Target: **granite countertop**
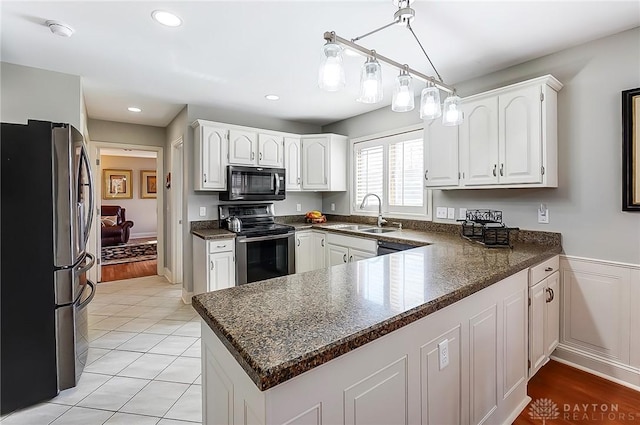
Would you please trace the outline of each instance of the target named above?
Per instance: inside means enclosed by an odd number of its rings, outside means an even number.
[[[511,275],[562,252],[560,244],[517,243],[513,249],[492,249],[464,240],[457,234],[404,230],[385,234],[382,239],[408,241],[429,245],[370,259],[272,279],[194,296],[192,305],[222,341],[260,390],[266,390],[447,306]],[[359,232],[341,232],[360,236]]]
[[[204,228],[202,229],[192,229],[191,232],[194,235],[206,240],[224,239],[235,238],[236,234],[232,232],[225,229],[215,228]]]

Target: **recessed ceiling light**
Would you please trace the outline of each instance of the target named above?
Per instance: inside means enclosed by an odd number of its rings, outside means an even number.
[[[280,99],[281,98],[277,95],[273,94],[264,95],[267,100],[275,101]]]
[[[127,107],[128,111],[133,112],[141,112],[141,109],[137,107]]]
[[[152,12],[152,18],[159,23],[171,27],[176,27],[181,26],[182,22],[181,18],[174,14],[173,13],[161,10],[156,10]]]

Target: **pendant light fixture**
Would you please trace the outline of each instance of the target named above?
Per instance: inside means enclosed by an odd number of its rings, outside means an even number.
[[[382,75],[380,63],[372,56],[367,59],[361,70],[360,91],[360,95],[358,99],[359,102],[372,104],[380,102],[383,98],[382,79]]]
[[[360,96],[357,100],[364,103],[377,103],[383,99],[380,61],[400,71],[400,75],[396,79],[392,102],[392,110],[399,112],[410,111],[414,109],[414,93],[411,85],[412,79],[416,78],[427,83],[427,87],[421,91],[420,113],[421,119],[434,119],[442,115],[443,125],[458,125],[462,123],[463,115],[460,106],[460,99],[455,93],[455,89],[444,82],[411,26],[411,22],[415,16],[415,11],[411,7],[412,0],[392,0],[398,9],[394,14],[394,20],[390,23],[367,33],[349,40],[339,36],[334,32],[324,32],[324,38],[327,42],[322,50],[324,54],[319,74],[319,86],[328,91],[336,91],[345,86],[344,71],[342,65],[342,47],[346,48],[350,52],[361,55],[367,58],[361,72],[361,79]],[[420,47],[437,77],[430,76],[402,64],[355,43],[359,40],[397,24],[405,25]],[[449,94],[444,103],[444,108],[440,108],[440,90]]]
[[[427,87],[423,89],[421,93],[420,110],[420,118],[425,120],[429,120],[437,118],[441,116],[441,111],[440,96],[439,91],[432,83],[428,82]]]
[[[392,101],[392,110],[395,112],[407,112],[413,110],[415,106],[414,101],[415,94],[411,85],[413,79],[405,69],[401,71],[396,80]]]
[[[341,89],[345,86],[345,75],[342,60],[342,47],[336,43],[328,41],[322,48],[323,58],[321,65],[319,69],[318,84],[321,89],[328,91],[337,91]]]

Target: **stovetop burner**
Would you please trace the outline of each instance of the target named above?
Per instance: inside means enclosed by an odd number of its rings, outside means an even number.
[[[241,220],[241,230],[235,233],[239,236],[255,237],[271,235],[277,235],[287,233],[295,229],[293,226],[275,223],[275,215],[274,206],[271,202],[266,204],[236,205],[223,205],[219,206],[220,227],[228,229],[227,218],[235,217]]]
[[[241,231],[235,233],[239,236],[249,236],[254,237],[261,236],[283,234],[296,229],[292,226],[275,223],[268,224],[260,223],[262,224],[248,225],[244,225]]]

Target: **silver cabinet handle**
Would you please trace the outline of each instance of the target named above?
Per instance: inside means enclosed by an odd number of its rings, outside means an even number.
[[[343,256],[343,262],[345,262],[346,264],[347,260],[347,255],[346,252]]]
[[[555,294],[553,289],[552,288],[548,288],[550,292],[551,296],[550,302],[551,301],[553,301],[555,297]]]
[[[349,262],[353,262],[353,257],[352,254],[349,258]]]
[[[500,172],[500,176],[504,176],[504,165],[505,164],[501,163]]]
[[[213,270],[214,268],[214,263],[211,259],[210,261],[210,270]]]
[[[547,303],[551,302],[552,298],[551,297],[551,290],[550,288],[546,288],[545,291],[547,295],[545,302]]]
[[[259,160],[262,161],[263,156],[261,151],[259,154]]]
[[[297,246],[300,246],[300,242],[301,243],[299,238],[297,238]]]
[[[216,248],[221,249],[221,248],[225,248],[227,246],[225,245],[217,245]]]
[[[297,182],[299,185],[301,180],[300,177],[297,177]]]
[[[323,238],[321,241],[321,246],[324,247],[325,245],[325,241]]]
[[[206,184],[207,180],[207,176],[205,172],[204,174],[204,181]]]
[[[493,171],[493,175],[494,177],[497,176],[497,164],[494,164]]]
[[[547,272],[553,271],[553,268],[551,267],[546,267],[544,271]]]
[[[250,155],[251,160],[254,160],[255,156],[255,153],[253,152],[251,152],[251,157]]]
[[[425,170],[424,175],[424,179],[427,180],[428,180],[428,170]]]

